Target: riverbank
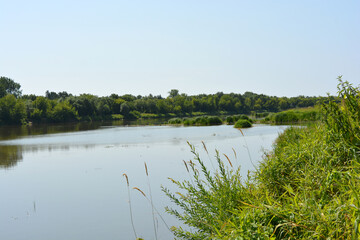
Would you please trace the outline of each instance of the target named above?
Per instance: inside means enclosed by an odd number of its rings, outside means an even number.
[[[360,91],[347,83],[339,82],[339,97],[343,100],[341,105],[330,100],[323,108],[324,117],[320,122],[304,128],[290,128],[280,135],[273,150],[267,154],[257,171],[253,174],[245,178],[239,174],[238,169],[232,167],[231,160],[228,156],[217,153],[216,158],[218,165],[216,173],[211,173],[200,158],[195,148],[191,145],[191,150],[194,155],[194,160],[187,162],[189,172],[192,176],[191,181],[180,182],[172,180],[180,190],[175,195],[165,188],[163,189],[169,198],[185,212],[181,213],[177,210],[169,209],[167,211],[197,231],[189,232],[174,226],[173,230],[177,237],[185,239],[341,239],[359,239],[360,203],[360,131],[359,127],[360,119],[358,114],[360,103],[359,95]]]

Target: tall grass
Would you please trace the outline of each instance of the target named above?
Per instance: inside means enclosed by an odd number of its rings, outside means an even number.
[[[167,208],[167,211],[191,227],[193,231],[185,230],[180,227],[172,227],[174,234],[181,239],[360,239],[359,227],[360,219],[360,90],[339,78],[339,97],[343,100],[340,105],[330,100],[322,106],[323,120],[306,127],[295,127],[289,128],[279,136],[272,151],[267,153],[256,172],[246,178],[241,177],[238,169],[231,167],[231,159],[226,156],[222,158],[218,151],[214,156],[217,163],[216,171],[209,171],[194,147],[189,145],[195,159],[188,163],[191,174],[191,180],[179,181],[171,179],[180,190],[174,194],[166,188],[162,188],[165,193],[181,210]]]

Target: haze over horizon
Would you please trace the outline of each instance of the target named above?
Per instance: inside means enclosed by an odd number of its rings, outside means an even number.
[[[151,94],[166,97],[172,88],[189,95],[203,94],[226,93],[243,93],[247,91],[274,96],[325,96],[327,92],[335,96],[338,76],[343,74],[343,79],[358,85],[360,81],[360,2],[355,0],[345,1],[287,1],[283,0],[275,1],[256,0],[252,1],[213,1],[209,0],[187,1],[121,1],[107,0],[100,2],[67,0],[54,2],[40,0],[30,1],[17,0],[11,1],[0,1],[0,47],[0,76],[6,76],[21,84],[24,94],[44,95],[46,90],[58,92],[66,91],[75,95],[89,93],[100,96],[107,96],[113,93],[120,94],[147,95]]]

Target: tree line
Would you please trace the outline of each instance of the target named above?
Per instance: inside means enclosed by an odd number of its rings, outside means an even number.
[[[85,120],[95,120],[134,119],[144,117],[163,117],[188,116],[206,114],[218,115],[221,114],[245,114],[282,111],[287,109],[308,107],[317,105],[329,98],[327,97],[309,97],[305,96],[291,97],[282,97],[270,96],[248,92],[243,94],[218,92],[214,94],[202,94],[190,96],[172,88],[167,97],[149,95],[144,97],[140,95],[136,96],[129,94],[122,95],[114,94],[104,97],[100,97],[90,94],[82,94],[75,96],[64,91],[59,93],[47,91],[44,96],[38,96],[33,94],[23,95],[21,89],[21,85],[10,78],[4,77],[0,77],[0,124],[25,124],[29,122],[65,122]]]

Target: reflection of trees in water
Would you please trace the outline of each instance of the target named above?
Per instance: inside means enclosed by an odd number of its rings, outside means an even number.
[[[137,120],[131,120],[127,121],[119,120],[121,121],[98,122],[85,122],[75,123],[53,124],[35,124],[31,126],[0,126],[0,140],[7,140],[16,139],[20,137],[40,135],[62,133],[82,131],[93,130],[108,126],[109,127],[129,125],[154,125],[161,124],[168,121],[163,119],[139,119]]]
[[[35,153],[41,151],[68,151],[72,149],[93,149],[97,146],[93,144],[80,145],[76,145],[62,144],[60,145],[31,145],[27,146],[7,145],[0,145],[0,168],[7,168],[14,167],[16,166],[18,162],[23,160],[23,153],[26,152],[31,152]]]
[[[12,167],[16,165],[18,161],[20,161],[23,159],[22,150],[20,146],[16,146],[13,145],[9,146],[0,146],[0,168],[7,168]]]
[[[16,139],[20,137],[39,135],[51,134],[71,132],[91,130],[97,129],[101,126],[101,122],[88,123],[86,122],[79,123],[68,123],[59,125],[51,124],[41,124],[29,126],[0,126],[0,140],[5,140]]]

